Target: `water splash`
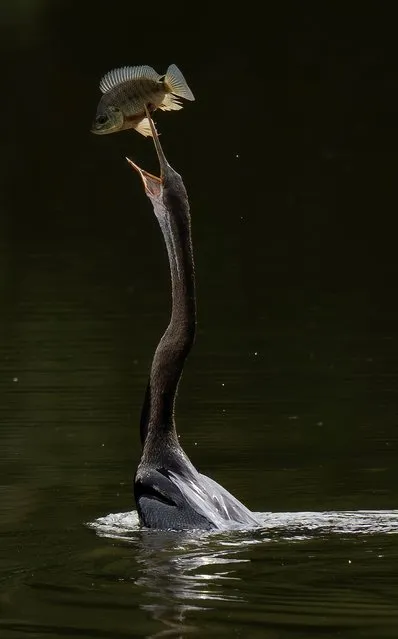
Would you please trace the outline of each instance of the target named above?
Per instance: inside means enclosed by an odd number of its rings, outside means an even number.
[[[275,538],[299,540],[322,536],[324,534],[365,534],[369,535],[378,534],[398,534],[398,510],[358,510],[356,511],[297,512],[293,513],[254,513],[261,523],[259,528],[236,531],[244,535],[256,533],[256,537],[259,541],[268,538],[275,540]],[[111,514],[100,518],[87,525],[100,536],[119,539],[129,541],[140,529],[137,511]],[[193,531],[190,536],[225,536],[225,532],[216,531],[212,532]],[[170,530],[168,534],[173,534]]]

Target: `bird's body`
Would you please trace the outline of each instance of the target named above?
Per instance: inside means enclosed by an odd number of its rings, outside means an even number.
[[[253,513],[215,481],[198,472],[179,444],[174,417],[174,406],[177,389],[185,361],[194,342],[196,327],[196,304],[194,267],[188,198],[181,176],[169,165],[164,155],[151,118],[147,111],[161,168],[161,179],[144,171],[129,160],[132,165],[140,174],[164,236],[170,265],[172,290],[172,310],[169,324],[157,347],[153,360],[141,417],[142,456],[134,479],[134,491],[140,522],[149,528],[166,529],[197,529],[208,530],[255,526],[259,524]]]
[[[258,523],[254,515],[230,493],[212,479],[198,472],[183,452],[185,459],[180,461],[178,470],[171,470],[170,466],[166,467],[160,467],[144,462],[140,464],[135,477],[134,489],[138,513],[142,524],[150,528],[165,529],[187,529],[220,530],[228,528],[256,526]]]

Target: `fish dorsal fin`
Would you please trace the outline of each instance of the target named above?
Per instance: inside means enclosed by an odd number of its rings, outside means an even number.
[[[151,136],[152,136],[152,132],[148,118],[145,118],[141,120],[137,126],[135,126],[136,131],[146,137]]]
[[[127,66],[111,70],[111,71],[104,75],[100,82],[100,89],[102,93],[105,93],[122,83],[133,80],[148,79],[158,81],[161,76],[151,67],[147,65],[140,66]]]

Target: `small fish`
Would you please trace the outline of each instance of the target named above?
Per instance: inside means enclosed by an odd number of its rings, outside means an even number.
[[[178,110],[182,108],[180,97],[191,101],[195,99],[182,74],[176,65],[172,64],[167,70],[166,74],[162,76],[149,66],[124,67],[110,71],[101,79],[100,88],[103,94],[98,106],[96,115],[91,131],[96,134],[107,134],[132,128],[147,137],[152,135],[150,124],[145,112],[145,105],[150,113],[157,109],[168,110]]]

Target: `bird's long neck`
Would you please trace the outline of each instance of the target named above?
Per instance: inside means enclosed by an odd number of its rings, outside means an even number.
[[[194,341],[196,328],[196,305],[194,267],[189,210],[189,206],[185,190],[181,181],[182,189],[164,189],[162,198],[150,198],[165,240],[171,273],[172,305],[170,322],[157,347],[153,360],[145,399],[141,417],[141,439],[143,446],[146,440],[151,447],[155,437],[157,444],[163,440],[177,444],[178,442],[174,419],[174,406],[177,389],[185,361]]]

